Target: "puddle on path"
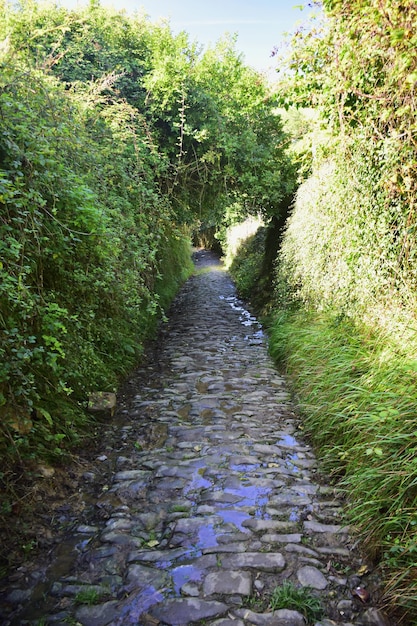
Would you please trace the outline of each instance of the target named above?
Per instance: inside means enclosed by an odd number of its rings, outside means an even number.
[[[294,447],[299,445],[297,441],[292,435],[286,434],[285,433],[276,443],[276,445],[287,446]]]
[[[185,496],[195,491],[199,491],[203,489],[209,489],[213,485],[211,481],[205,478],[200,471],[197,471],[192,477],[188,484],[184,489],[183,492]]]
[[[241,524],[246,520],[251,518],[252,516],[247,513],[240,511],[229,509],[224,509],[222,510],[218,510],[217,514],[221,516],[225,523],[230,523],[234,525],[240,531],[245,533],[250,534],[250,531],[245,527]]]
[[[249,311],[242,306],[242,302],[235,296],[219,296],[219,299],[226,301],[230,305],[232,309],[240,314],[239,319],[242,325],[247,326],[251,326],[256,325],[259,327],[261,326],[257,319],[251,315]]]
[[[155,589],[152,585],[149,585],[136,594],[135,594],[133,598],[129,597],[127,605],[122,610],[119,614],[117,621],[113,622],[115,626],[126,626],[129,624],[136,626],[140,623],[141,616],[154,605],[162,601],[164,597],[160,590]]]
[[[204,571],[192,564],[186,565],[181,565],[175,568],[171,571],[171,575],[173,580],[174,590],[177,595],[180,595],[183,585],[190,582],[197,582],[201,580],[203,576]]]
[[[294,473],[298,473],[300,472],[300,468],[293,462],[298,460],[298,455],[296,454],[289,454],[285,459],[285,465],[287,469]]]
[[[198,542],[195,547],[200,550],[213,547],[218,545],[216,532],[215,532],[213,524],[208,524],[200,527],[198,531]]]
[[[233,488],[225,489],[225,493],[229,493],[240,497],[239,504],[240,507],[256,507],[255,517],[258,517],[261,513],[262,507],[268,503],[268,497],[271,491],[269,488],[262,488],[250,485],[251,486],[242,486],[235,489]]]

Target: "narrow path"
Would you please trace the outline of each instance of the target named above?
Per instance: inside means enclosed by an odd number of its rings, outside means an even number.
[[[383,615],[351,592],[362,583],[357,573],[362,565],[340,518],[340,503],[334,489],[320,481],[315,455],[304,441],[283,380],[270,360],[261,327],[239,302],[231,280],[211,253],[200,251],[196,254],[197,275],[187,282],[177,299],[170,320],[165,326],[155,359],[132,377],[133,400],[127,399],[103,443],[103,452],[97,461],[108,478],[97,501],[91,503],[89,524],[78,522],[54,555],[49,568],[31,589],[12,588],[6,602],[15,607],[6,624],[79,624],[83,626],[168,625],[190,624],[304,626],[303,607],[272,611],[269,607],[272,590],[289,580],[306,595],[320,597],[325,610],[322,618],[311,618],[309,624],[385,625]]]

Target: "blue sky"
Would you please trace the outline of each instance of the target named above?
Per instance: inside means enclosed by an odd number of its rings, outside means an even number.
[[[301,10],[299,5],[309,4],[306,0],[108,0],[100,0],[103,6],[109,5],[129,12],[144,11],[153,22],[161,18],[168,18],[174,33],[184,30],[188,32],[192,41],[196,40],[205,46],[216,41],[226,32],[238,35],[237,50],[243,53],[246,63],[261,71],[270,72],[275,62],[271,55],[274,46],[282,44],[284,32],[293,32],[301,23],[306,21],[310,9]],[[77,6],[77,0],[61,0],[60,4],[68,7]],[[81,5],[86,3],[81,1]]]

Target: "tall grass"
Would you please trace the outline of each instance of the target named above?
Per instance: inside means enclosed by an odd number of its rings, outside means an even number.
[[[387,335],[356,325],[347,318],[323,313],[287,310],[277,314],[271,329],[271,354],[285,365],[303,414],[305,428],[323,459],[324,466],[346,491],[348,502],[347,512],[351,522],[357,529],[369,553],[379,564],[386,582],[385,597],[387,604],[398,606],[409,615],[417,615],[417,357],[417,345],[408,345],[407,355],[400,351]]]

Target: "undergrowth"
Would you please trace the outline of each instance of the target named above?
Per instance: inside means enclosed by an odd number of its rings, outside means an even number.
[[[417,404],[417,346],[410,346],[407,354],[400,352],[385,335],[356,325],[346,317],[288,310],[277,314],[270,333],[270,348],[272,356],[279,362],[284,364],[304,418],[304,427],[319,452],[325,467],[345,489],[348,499],[347,513],[371,556],[379,563],[386,583],[385,601],[414,615],[417,609],[417,418],[415,408]]]

